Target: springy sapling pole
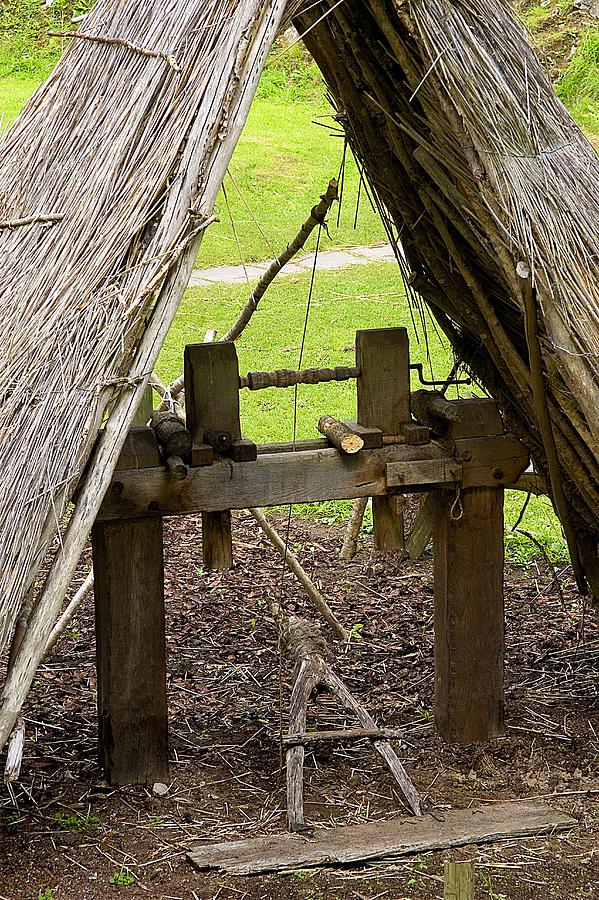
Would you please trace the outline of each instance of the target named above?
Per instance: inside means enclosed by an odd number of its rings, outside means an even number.
[[[248,324],[266,290],[281,270],[304,246],[309,236],[316,227],[324,224],[327,215],[334,201],[338,199],[338,184],[335,179],[331,179],[326,191],[321,197],[320,202],[314,206],[309,216],[294,239],[287,246],[284,252],[273,261],[256,286],[235,322],[220,340],[227,341],[234,341],[238,339]]]

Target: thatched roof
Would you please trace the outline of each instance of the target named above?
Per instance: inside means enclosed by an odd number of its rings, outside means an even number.
[[[543,433],[542,395],[546,398],[557,455],[557,477],[548,479],[559,508],[560,483],[566,493],[560,512],[581,586],[584,571],[599,596],[597,541],[599,533],[599,407],[597,403],[599,364],[599,163],[595,151],[559,101],[506,0],[404,2],[400,0],[346,0],[305,36],[307,45],[322,70],[354,152],[361,159],[393,239],[401,243],[407,263],[406,276],[451,341],[456,353],[500,403],[508,422],[530,448],[539,470],[548,475],[548,442]],[[542,382],[537,377],[525,330],[527,292],[535,302],[539,336],[531,338],[542,354]],[[296,21],[300,30],[307,30],[318,15],[313,9]]]
[[[0,646],[4,643],[76,483],[80,482],[77,502],[52,571],[39,597],[0,703],[0,747],[7,738],[118,457],[119,450],[193,265],[197,244],[245,116],[267,51],[281,20],[301,6],[281,0],[166,0],[124,4],[118,0],[100,0],[45,86],[39,90],[0,146],[0,465],[4,474],[0,491]],[[307,4],[297,23],[308,45],[323,72],[354,151],[363,163],[391,234],[402,244],[410,280],[464,361],[498,399],[510,424],[530,446],[541,470],[547,468],[547,432],[542,427],[542,397],[546,395],[565,500],[562,516],[582,553],[582,566],[596,586],[599,495],[598,465],[597,356],[599,168],[595,153],[560,104],[506,4],[480,0],[474,5],[457,0],[328,0]],[[540,390],[525,333],[524,307],[536,301],[544,380]],[[101,419],[114,402],[101,440],[94,445]]]
[[[99,0],[46,83],[38,91],[0,144],[0,469],[4,472],[0,488],[0,649],[4,644],[52,537],[56,532],[78,481],[79,497],[52,569],[27,626],[27,633],[0,703],[0,747],[4,744],[15,712],[28,687],[114,467],[121,446],[191,272],[199,240],[242,127],[267,54],[285,13],[294,9],[283,0],[223,0],[123,3],[118,0]],[[112,411],[82,478],[108,404]]]

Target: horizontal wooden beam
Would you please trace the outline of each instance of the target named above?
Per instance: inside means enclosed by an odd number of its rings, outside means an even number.
[[[400,490],[410,490],[417,486],[432,486],[459,482],[462,488],[505,486],[514,484],[525,471],[529,463],[529,455],[524,445],[511,434],[502,434],[497,436],[462,439],[452,442],[454,456],[447,455],[440,459],[430,459],[422,458],[408,462],[392,462],[387,467],[387,481],[388,487]]]
[[[423,446],[395,445],[363,451],[351,456],[329,449],[259,453],[256,460],[236,463],[229,459],[218,460],[209,466],[191,468],[185,481],[176,480],[163,468],[117,471],[100,510],[98,520],[144,517],[154,515],[173,515],[270,506],[384,495],[389,492],[404,493],[461,483],[465,487],[484,485],[497,486],[513,483],[527,467],[528,457],[523,445],[510,435],[457,441],[458,459],[435,442]]]
[[[235,463],[227,459],[216,460],[211,466],[191,468],[187,479],[180,481],[173,479],[163,468],[116,472],[99,513],[98,520],[144,517],[150,515],[178,515],[199,512],[214,512],[226,509],[239,509],[382,495],[387,492],[386,473],[387,464],[439,458],[445,455],[441,447],[433,443],[422,447],[401,445],[363,451],[352,456],[342,455],[335,449],[324,449],[266,454],[259,454],[255,461]]]

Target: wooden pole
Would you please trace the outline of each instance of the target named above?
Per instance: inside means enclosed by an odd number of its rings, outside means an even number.
[[[353,501],[350,519],[347,526],[346,533],[340,553],[340,559],[352,559],[356,554],[359,535],[363,520],[368,498],[358,498]]]
[[[232,567],[233,563],[231,518],[230,509],[212,513],[202,512],[202,537],[203,564],[206,570],[224,570]]]
[[[148,784],[168,780],[168,742],[164,609],[162,517],[96,523],[92,530],[95,581],[94,586],[96,618],[96,655],[98,680],[99,760],[108,780],[113,786],[134,783]],[[130,431],[121,459],[126,464],[136,463],[141,468],[160,465],[160,456],[154,433],[149,428]]]
[[[399,434],[402,424],[410,422],[410,395],[409,344],[407,331],[404,327],[358,331],[356,335],[356,365],[360,373],[357,379],[357,418],[360,425],[382,429],[385,434]],[[375,548],[382,550],[404,550],[404,533],[403,518],[398,509],[396,498],[389,496],[373,497],[372,505]]]
[[[111,785],[122,785],[131,783],[150,784],[168,781],[168,744],[163,576],[162,518],[155,518],[96,524],[91,534],[94,555],[98,683],[99,761]]]
[[[475,894],[475,877],[474,864],[467,862],[452,862],[446,861],[444,864],[444,900],[474,900]]]
[[[277,550],[290,570],[296,577],[308,595],[319,612],[341,642],[346,643],[350,640],[350,635],[335,616],[321,593],[305,571],[294,553],[261,511],[255,508],[249,508],[249,511],[271,543]]]
[[[448,742],[464,744],[476,741],[487,741],[504,733],[504,694],[503,685],[504,663],[503,546],[503,488],[499,487],[466,489],[459,493],[445,490],[437,491],[434,527],[435,657],[435,725],[439,734]]]

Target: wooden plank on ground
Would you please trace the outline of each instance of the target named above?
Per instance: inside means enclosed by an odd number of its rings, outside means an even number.
[[[186,856],[197,869],[215,869],[230,874],[246,875],[269,871],[286,872],[304,868],[348,864],[374,859],[391,859],[429,851],[475,843],[487,843],[574,828],[577,824],[576,820],[553,809],[548,804],[528,802],[507,803],[444,812],[444,821],[440,822],[431,816],[406,818],[339,828],[319,829],[309,839],[297,834],[278,834],[247,840],[195,847]]]

